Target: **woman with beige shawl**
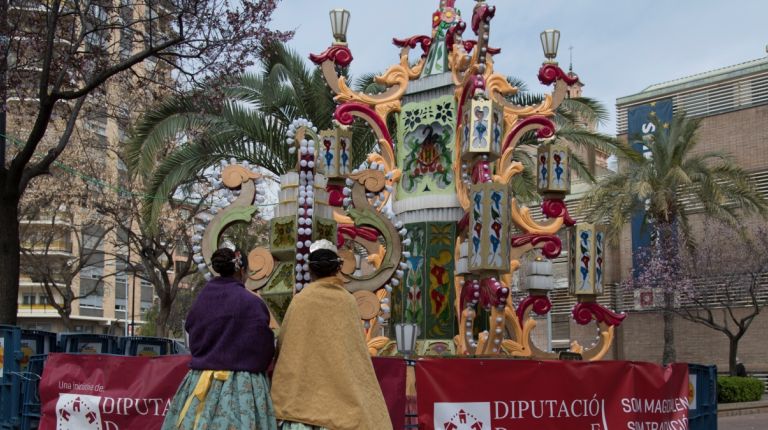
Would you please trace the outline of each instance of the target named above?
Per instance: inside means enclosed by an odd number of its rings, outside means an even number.
[[[282,322],[278,342],[279,353],[273,376],[271,394],[277,419],[282,422],[281,430],[392,430],[390,419],[365,343],[356,302],[337,276],[341,263],[335,246],[327,240],[316,241],[310,248],[309,268],[316,280],[294,297]]]

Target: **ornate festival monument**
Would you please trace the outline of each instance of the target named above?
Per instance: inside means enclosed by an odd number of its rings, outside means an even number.
[[[344,261],[342,272],[347,288],[357,299],[371,355],[396,355],[396,343],[390,339],[389,321],[417,323],[421,355],[476,355],[556,359],[559,355],[538,348],[531,339],[537,324],[530,314],[544,315],[551,310],[552,262],[562,252],[561,229],[569,228],[570,294],[578,298],[572,314],[577,324],[597,324],[599,339],[587,349],[573,342],[571,350],[587,360],[600,360],[609,350],[616,326],[625,318],[597,304],[596,297],[603,293],[604,232],[599,226],[577,223],[569,214],[564,199],[570,188],[569,147],[553,140],[555,111],[579,77],[564,72],[555,61],[560,32],[551,29],[540,34],[546,58],[537,76],[542,84],[554,86],[539,105],[519,106],[507,101],[518,90],[494,69],[494,56],[502,52],[489,44],[495,7],[478,0],[467,23],[451,0],[442,0],[432,19],[432,34],[392,40],[400,48],[399,61],[374,80],[386,90],[375,95],[352,91],[343,73],[354,59],[345,39],[350,13],[344,10],[330,11],[335,42],[324,52],[310,57],[320,67],[337,102],[335,129],[319,131],[305,119],[294,122],[285,139],[297,159],[296,170],[280,177],[279,202],[270,226],[269,247],[250,250],[248,288],[259,291],[279,322],[293,294],[299,294],[310,280],[306,262],[310,243],[321,238],[336,241]],[[232,164],[223,168],[221,181],[231,202],[202,217],[196,260],[205,269],[225,227],[237,222],[250,222],[255,212],[260,176],[247,165]],[[547,222],[537,222],[511,191],[510,181],[526,169],[512,157],[517,144],[529,132],[539,139],[536,180]],[[350,166],[351,124],[357,119],[366,121],[378,139],[377,149],[361,166]],[[526,255],[534,258],[527,266],[527,297],[513,304],[511,289],[514,273],[520,269]],[[419,49],[421,54],[414,66],[410,51]],[[477,39],[464,36],[469,28]]]

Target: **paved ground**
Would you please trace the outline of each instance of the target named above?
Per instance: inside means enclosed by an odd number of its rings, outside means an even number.
[[[718,418],[718,430],[768,430],[768,413],[763,413],[759,414],[745,415]]]

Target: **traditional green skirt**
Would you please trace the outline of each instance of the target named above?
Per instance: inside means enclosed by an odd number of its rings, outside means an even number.
[[[265,375],[260,373],[225,371],[210,371],[190,370],[176,393],[163,423],[162,430],[278,430],[271,400],[269,383]]]

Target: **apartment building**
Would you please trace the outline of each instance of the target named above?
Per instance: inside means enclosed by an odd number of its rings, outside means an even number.
[[[50,176],[35,181],[28,192],[29,198],[22,209],[21,236],[23,250],[18,301],[18,325],[25,328],[62,332],[70,331],[92,333],[125,334],[144,323],[144,316],[155,300],[153,286],[142,277],[140,259],[127,245],[126,228],[136,228],[129,214],[121,225],[97,210],[96,199],[107,199],[116,205],[133,197],[125,165],[120,158],[120,147],[126,142],[129,125],[143,108],[154,101],[149,95],[152,91],[137,92],[128,85],[137,76],[151,77],[152,82],[171,83],[171,67],[152,58],[134,67],[129,76],[109,81],[87,99],[69,144]],[[73,25],[88,26],[88,19],[103,23],[113,20],[150,22],[143,27],[148,34],[136,34],[135,27],[117,27],[109,32],[93,32],[85,40],[83,50],[101,50],[114,59],[125,59],[146,43],[160,39],[172,31],[169,23],[157,19],[165,6],[165,2],[143,3],[121,0],[105,0],[90,2],[87,16]],[[35,113],[36,73],[40,70],[33,53],[16,52],[9,59],[9,66],[22,76],[26,71],[30,77],[8,97],[7,133],[10,137],[26,135]],[[9,19],[16,20],[28,32],[32,26],[45,23],[45,8],[34,0],[9,3]],[[53,139],[63,127],[63,116],[56,111],[46,139]],[[53,304],[70,305],[70,322],[63,319]],[[63,35],[54,42],[62,44],[73,43]],[[43,146],[52,144],[44,140]]]

